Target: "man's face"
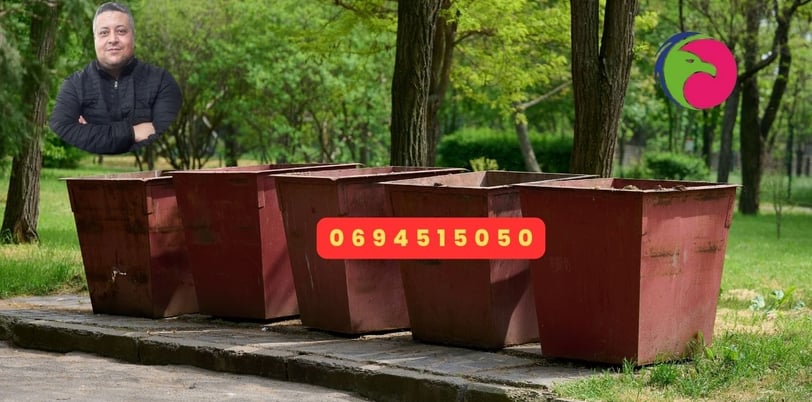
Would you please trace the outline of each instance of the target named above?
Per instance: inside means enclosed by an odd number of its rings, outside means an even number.
[[[125,13],[114,11],[109,11],[98,15],[96,20],[94,36],[95,40],[95,48],[98,61],[103,68],[113,71],[117,71],[125,65],[133,55],[134,51],[134,37],[132,28],[129,19]]]

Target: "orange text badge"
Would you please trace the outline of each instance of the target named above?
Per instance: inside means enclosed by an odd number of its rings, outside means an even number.
[[[317,253],[325,259],[537,259],[542,257],[545,251],[545,226],[543,220],[536,218],[460,218],[348,217],[340,218],[322,218],[317,224]]]

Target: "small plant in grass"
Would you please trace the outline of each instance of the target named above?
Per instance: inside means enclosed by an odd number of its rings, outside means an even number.
[[[763,295],[758,295],[751,300],[749,308],[752,311],[759,311],[767,313],[773,312],[782,308],[787,308],[788,307],[795,310],[805,307],[805,303],[801,300],[794,300],[793,296],[796,290],[794,287],[790,287],[786,292],[780,289],[773,290],[766,300]]]
[[[786,177],[778,175],[772,175],[767,178],[765,183],[773,204],[773,209],[775,213],[776,234],[777,238],[781,239],[781,232],[783,212],[784,206],[790,202]]]
[[[664,363],[653,366],[650,370],[648,384],[654,386],[663,387],[672,385],[676,382],[680,375],[678,367],[673,364]]]

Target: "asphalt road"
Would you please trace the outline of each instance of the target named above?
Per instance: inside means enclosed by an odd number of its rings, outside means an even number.
[[[212,372],[186,366],[151,366],[135,365],[81,353],[58,354],[10,347],[6,342],[0,342],[0,401],[227,401],[296,401],[300,402],[333,401],[366,401],[353,394],[302,384],[272,380],[261,377]]]

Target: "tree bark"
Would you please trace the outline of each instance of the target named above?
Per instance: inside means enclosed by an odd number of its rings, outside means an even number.
[[[741,82],[740,144],[743,186],[739,202],[739,211],[744,214],[757,214],[759,207],[759,200],[761,175],[763,160],[763,146],[762,135],[759,122],[759,107],[758,74],[752,74]],[[758,46],[758,30],[764,11],[763,4],[759,2],[751,2],[746,11],[746,26],[747,32],[744,42],[744,62],[746,70],[751,70],[760,57]]]
[[[514,115],[514,121],[521,153],[525,165],[525,169],[529,172],[541,172],[541,169],[537,161],[529,136],[527,121],[522,115],[521,119],[518,115],[522,112],[517,111]]]
[[[702,155],[703,159],[708,168],[711,168],[712,162],[712,146],[715,139],[715,133],[718,126],[719,109],[715,108],[712,110],[703,110],[703,126]]]
[[[732,152],[733,132],[738,115],[739,102],[740,98],[740,89],[738,83],[734,88],[730,96],[725,102],[720,143],[720,150],[717,171],[717,183],[727,183],[729,180],[729,175],[733,158]]]
[[[2,228],[0,228],[3,240],[15,243],[34,243],[39,240],[37,228],[39,213],[40,175],[42,164],[42,143],[46,126],[50,81],[47,76],[53,64],[53,56],[55,52],[55,41],[59,12],[58,2],[54,1],[37,1],[32,5],[33,9],[29,38],[30,48],[36,50],[36,64],[26,72],[23,85],[25,105],[32,105],[28,115],[28,120],[31,124],[31,135],[23,141],[21,150],[13,159]]]
[[[428,142],[426,128],[432,69],[432,58],[435,33],[441,0],[400,0],[398,4],[398,21],[395,64],[392,85],[392,111],[390,164],[397,166],[428,166]]]
[[[429,96],[428,102],[427,119],[427,166],[434,166],[436,162],[436,149],[442,133],[439,117],[439,113],[442,106],[449,83],[457,29],[456,21],[449,22],[444,16],[439,15],[434,38]],[[453,0],[445,0],[441,9],[448,9]]]
[[[773,55],[778,54],[779,64],[777,74],[772,86],[771,94],[763,116],[759,119],[759,95],[757,74],[753,73],[742,80],[742,95],[740,136],[742,167],[742,181],[743,187],[739,201],[739,211],[743,214],[755,215],[759,212],[760,186],[763,173],[766,148],[770,137],[770,132],[785,92],[792,59],[788,41],[791,19],[799,7],[810,2],[810,0],[794,0],[790,5],[781,10],[775,2],[774,14],[777,22],[773,43]],[[765,11],[765,4],[759,1],[754,1],[749,4],[746,12],[745,67],[747,72],[755,70],[757,65],[765,59],[759,54],[758,43],[758,30]]]
[[[573,82],[569,81],[560,85],[548,92],[532,100],[526,102],[513,105],[514,111],[513,117],[518,140],[526,171],[531,172],[541,172],[541,169],[536,158],[529,136],[527,120],[525,113],[527,109],[536,105],[568,87]]]
[[[617,133],[632,63],[634,36],[634,19],[638,10],[638,0],[607,0],[603,29],[599,33],[599,2],[592,0],[571,0],[572,67],[575,107],[574,145],[571,161],[571,172],[576,173],[596,174],[605,177],[611,177]]]

